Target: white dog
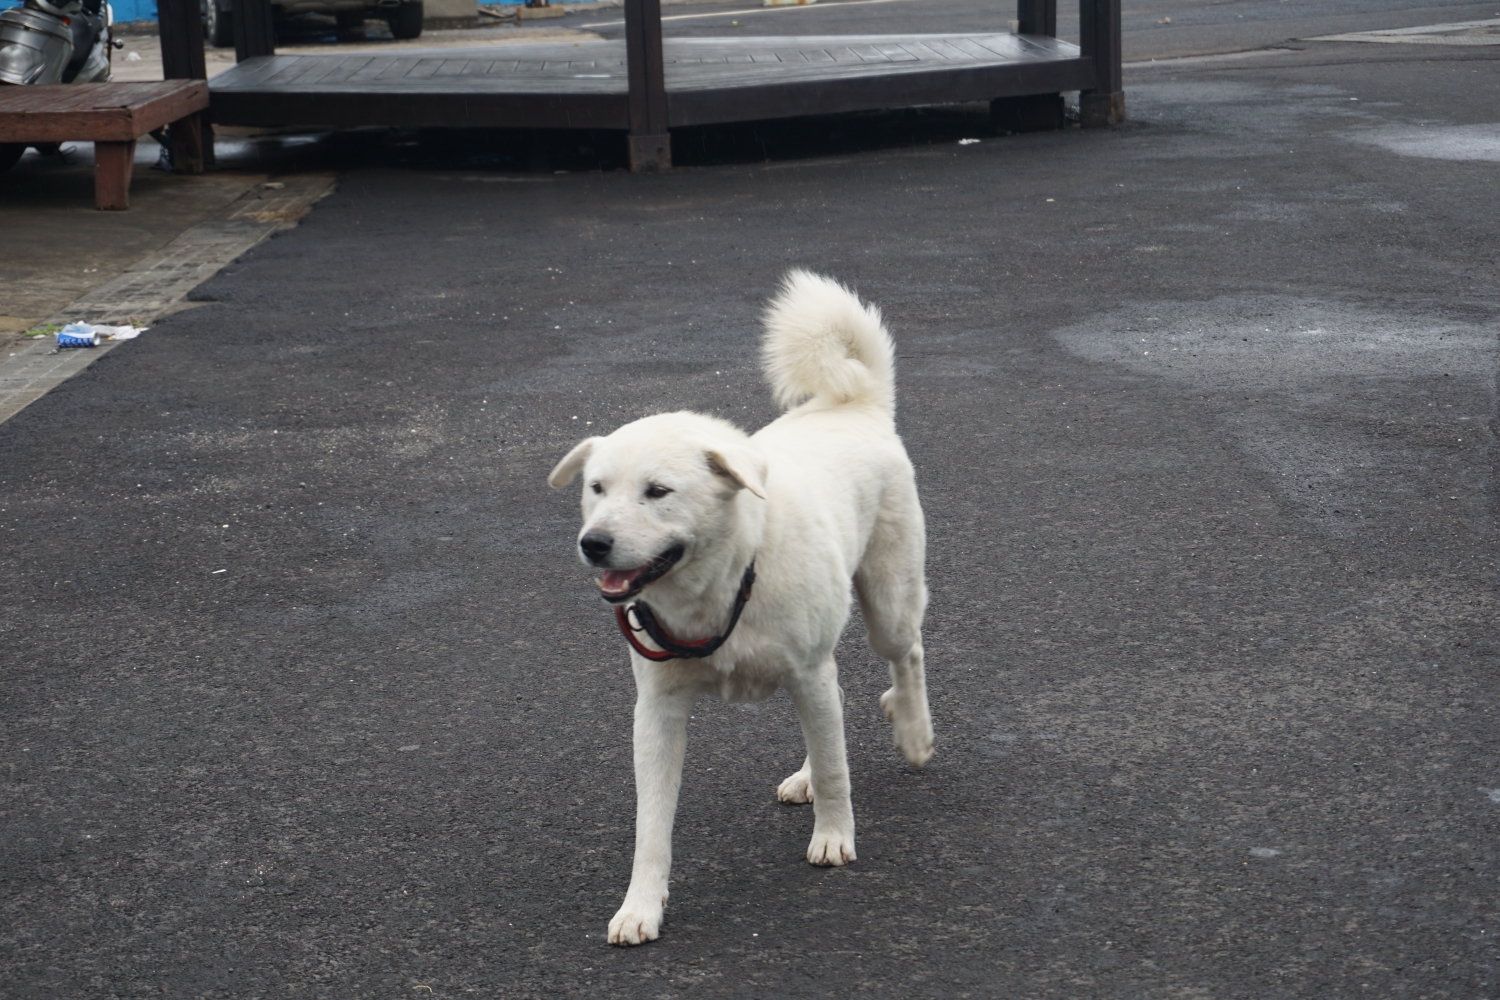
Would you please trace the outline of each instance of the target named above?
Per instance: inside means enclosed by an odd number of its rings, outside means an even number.
[[[799,270],[789,273],[766,315],[763,362],[777,399],[788,411],[752,437],[723,420],[687,412],[653,415],[579,444],[551,471],[549,483],[564,488],[582,471],[584,525],[578,541],[583,561],[602,570],[598,585],[629,641],[637,694],[633,728],[638,823],[633,871],[625,901],[608,926],[614,944],[640,944],[658,938],[668,891],[672,829],[680,785],[690,707],[704,693],[732,700],[764,699],[784,686],[795,703],[806,742],[806,762],[777,789],[784,803],[813,803],[815,823],[807,858],[813,865],[842,865],[855,860],[855,831],[834,648],[849,616],[851,582],[862,609],[872,650],[889,661],[893,686],[880,697],[898,748],[917,767],[929,760],[933,746],[920,629],[926,605],[924,524],[911,465],[894,427],[893,345],[876,310],[830,279]]]

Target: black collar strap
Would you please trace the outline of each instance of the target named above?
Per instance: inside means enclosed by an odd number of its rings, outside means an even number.
[[[718,650],[732,633],[750,596],[755,577],[753,559],[744,573],[726,629],[721,635],[703,640],[689,642],[673,638],[661,627],[650,608],[642,601],[635,601],[628,609],[623,605],[617,606],[615,610],[618,625],[622,633],[633,648],[645,658],[658,662],[676,658],[694,659],[708,657]],[[660,649],[649,649],[633,633],[643,631]],[[629,614],[632,610],[640,624],[639,628],[631,624]]]

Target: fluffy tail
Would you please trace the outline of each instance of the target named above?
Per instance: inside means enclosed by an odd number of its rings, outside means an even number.
[[[764,319],[766,332],[762,348],[763,366],[777,401],[787,409],[809,399],[828,405],[868,404],[894,413],[893,343],[884,328],[879,310],[873,305],[862,305],[854,293],[834,280],[795,268],[784,277],[779,293],[768,306]]]

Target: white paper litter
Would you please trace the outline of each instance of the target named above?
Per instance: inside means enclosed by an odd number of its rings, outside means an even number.
[[[96,329],[102,336],[106,335],[112,340],[125,340],[134,339],[149,328],[126,326],[97,326]]]

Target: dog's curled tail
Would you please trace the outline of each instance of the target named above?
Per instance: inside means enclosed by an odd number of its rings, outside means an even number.
[[[853,292],[834,280],[796,268],[786,275],[779,291],[766,310],[762,362],[778,403],[789,409],[810,398],[828,405],[869,404],[894,413],[894,347],[876,307],[862,304]]]

